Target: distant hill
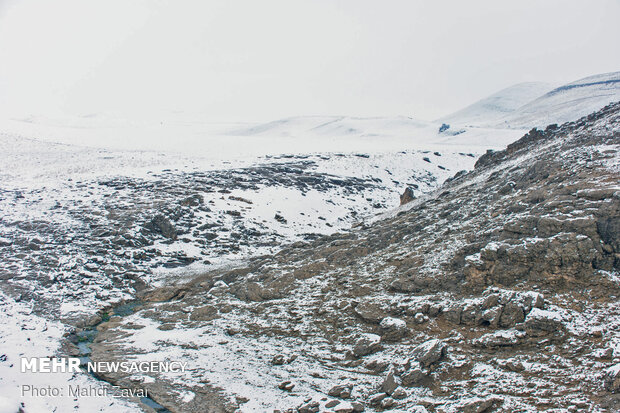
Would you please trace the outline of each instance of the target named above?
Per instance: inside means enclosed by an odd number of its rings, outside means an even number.
[[[432,127],[431,123],[403,116],[393,117],[369,117],[365,118],[345,116],[301,116],[287,118],[245,128],[230,131],[229,135],[244,136],[254,135],[287,136],[315,135],[328,136],[349,136],[353,135],[366,136],[389,135],[397,136],[412,130]]]
[[[545,84],[519,84],[503,90],[459,111],[440,119],[440,121],[460,125],[494,128],[527,129],[534,127],[543,127],[549,124],[556,123],[560,124],[564,122],[575,120],[587,114],[600,109],[610,103],[620,101],[620,71],[592,76],[549,90],[545,90]],[[526,102],[528,95],[533,98]]]
[[[527,82],[517,84],[502,90],[476,102],[452,114],[437,120],[437,122],[447,123],[449,124],[453,123],[465,126],[470,125],[476,126],[482,123],[487,123],[494,120],[498,120],[513,112],[522,106],[552,90],[554,85],[542,82]]]

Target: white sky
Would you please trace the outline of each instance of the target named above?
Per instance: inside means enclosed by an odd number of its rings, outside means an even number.
[[[593,74],[620,70],[620,0],[505,0],[436,1],[390,0],[172,0],[0,0],[0,109],[6,114],[57,114],[80,115],[111,112],[128,117],[158,116],[173,111],[183,111],[212,120],[262,121],[297,115],[330,114],[367,116],[380,115],[405,115],[432,120],[515,83],[526,81],[568,82]]]

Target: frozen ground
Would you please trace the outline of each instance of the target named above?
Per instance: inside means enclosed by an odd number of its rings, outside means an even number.
[[[315,122],[325,122],[321,119],[277,123],[278,130],[254,134],[241,130],[249,125],[211,125],[177,120],[162,124],[140,124],[94,117],[55,120],[32,117],[28,119],[1,121],[0,208],[0,245],[3,298],[2,316],[11,328],[2,334],[2,343],[20,343],[0,366],[7,370],[0,380],[5,404],[13,410],[20,400],[17,386],[30,381],[6,366],[19,357],[57,354],[61,336],[74,324],[81,324],[101,309],[134,296],[137,289],[155,286],[222,266],[239,265],[243,258],[276,252],[284,245],[343,230],[398,205],[398,196],[408,185],[418,195],[432,190],[457,171],[472,168],[476,158],[490,148],[499,149],[518,137],[521,131],[470,130],[456,136],[438,133],[438,125],[404,119],[371,119],[337,118],[330,128],[317,131]],[[73,399],[27,399],[28,408],[64,411],[73,408]],[[174,237],[151,222],[160,214],[174,227]],[[105,399],[95,399],[92,405],[79,404],[82,410],[95,411],[107,407]],[[93,381],[86,375],[76,377],[48,377],[56,382]],[[51,313],[56,321],[47,320]]]
[[[75,327],[92,321],[92,316],[115,303],[135,297],[138,291],[181,281],[214,269],[238,267],[257,255],[273,256],[286,245],[311,242],[323,235],[346,233],[353,226],[363,226],[397,207],[401,192],[409,186],[417,197],[430,193],[458,171],[472,169],[477,158],[489,149],[501,149],[521,136],[524,130],[456,127],[439,132],[440,124],[407,118],[297,117],[264,124],[208,124],[178,116],[164,121],[136,122],[96,115],[74,119],[39,117],[0,120],[0,276],[2,288],[0,315],[4,329],[0,342],[6,357],[0,363],[0,402],[12,412],[24,401],[31,410],[68,411],[78,402],[81,411],[130,409],[125,402],[114,399],[79,400],[65,399],[25,399],[19,396],[17,385],[27,382],[88,383],[93,380],[87,375],[22,377],[14,369],[16,357],[62,354],[61,337]],[[222,341],[220,331],[203,337],[200,345]],[[501,110],[513,110],[518,100],[530,95],[531,88]],[[562,89],[568,92],[591,90],[587,87]],[[267,403],[270,392],[255,403]],[[145,333],[159,327],[155,324],[145,327]]]

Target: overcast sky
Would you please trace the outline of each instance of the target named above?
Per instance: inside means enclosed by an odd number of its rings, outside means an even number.
[[[23,113],[80,115],[109,112],[129,117],[156,116],[173,111],[186,111],[214,121],[222,120],[261,121],[297,115],[330,114],[366,116],[381,115],[404,115],[427,119],[437,118],[514,83],[529,81],[567,82],[593,74],[620,70],[620,0],[509,0],[432,1],[394,0],[194,0],[0,0],[0,106],[4,113]]]

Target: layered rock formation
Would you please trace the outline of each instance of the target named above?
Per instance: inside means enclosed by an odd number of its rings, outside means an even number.
[[[620,242],[620,104],[615,104],[576,122],[532,131],[503,151],[484,154],[472,172],[457,174],[433,194],[413,200],[385,219],[342,233],[292,245],[273,256],[258,257],[234,269],[214,271],[185,284],[164,287],[144,295],[144,306],[134,315],[102,324],[91,356],[96,360],[124,359],[127,355],[143,360],[186,360],[189,370],[181,376],[162,373],[154,377],[111,374],[105,378],[123,386],[148,388],[153,398],[171,410],[181,412],[260,411],[339,412],[396,410],[413,412],[558,411],[619,411],[620,355]]]

